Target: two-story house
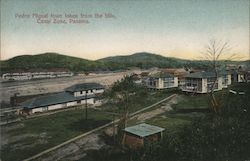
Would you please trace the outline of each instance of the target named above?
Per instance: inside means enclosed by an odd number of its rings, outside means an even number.
[[[178,87],[178,77],[174,76],[174,75],[163,72],[159,72],[148,76],[147,81],[146,79],[146,84],[147,88],[154,89],[162,89],[173,88]]]
[[[98,95],[104,92],[104,88],[102,85],[95,83],[84,83],[82,84],[77,84],[70,87],[66,89],[67,90],[62,92],[56,93],[48,94],[32,98],[21,103],[21,107],[23,108],[23,112],[30,114],[38,112],[43,112],[47,111],[60,109],[85,104],[94,104],[98,103],[97,95]]]

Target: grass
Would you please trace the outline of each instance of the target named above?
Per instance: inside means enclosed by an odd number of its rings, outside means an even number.
[[[151,105],[171,95],[172,94],[165,91],[151,91],[153,92],[148,92],[148,94],[146,95],[140,95],[130,96],[128,106],[129,104],[129,109],[128,107],[129,113],[132,113],[146,107]],[[103,106],[102,109],[109,112],[117,112],[121,111],[123,105],[111,104],[107,104]]]
[[[189,125],[194,118],[202,117],[206,115],[205,111],[201,112],[196,112],[199,111],[209,108],[209,98],[210,96],[206,94],[192,95],[188,95],[180,94],[180,99],[177,104],[173,104],[172,106],[174,110],[157,116],[153,118],[146,121],[147,123],[151,124],[165,128],[165,132],[170,133],[177,131],[180,128],[184,126]],[[221,91],[215,92],[215,96],[220,97],[224,97],[228,93],[227,89]],[[234,87],[232,88],[237,88],[235,87]]]
[[[185,126],[189,125],[194,118],[196,118],[204,116],[206,114],[194,112],[188,113],[171,113],[167,112],[163,114],[153,118],[146,121],[146,123],[162,127],[163,128],[165,128],[165,133],[173,133],[177,131],[182,127]]]
[[[81,134],[94,128],[104,124],[112,120],[112,115],[105,113],[106,112],[114,112],[118,113],[120,105],[114,104],[105,104],[98,110],[88,109],[89,119],[85,120],[85,109],[75,109],[67,111],[59,112],[51,115],[35,118],[30,119],[22,121],[23,127],[16,129],[10,130],[6,133],[8,137],[18,137],[23,135],[30,134],[29,136],[20,138],[16,141],[3,146],[1,150],[1,159],[5,161],[9,161],[16,160],[14,161],[22,160],[38,153],[61,143],[65,141]],[[198,117],[199,114],[193,113],[187,113],[183,114],[179,113],[165,113],[156,117],[146,121],[147,123],[159,126],[164,127],[166,132],[173,132],[179,129],[178,128],[189,124],[193,117]],[[155,103],[171,95],[173,92],[165,91],[150,91],[146,95],[142,95],[130,96],[129,111],[131,113]],[[207,104],[207,95],[191,96],[187,96],[183,95],[184,99],[175,105],[174,104],[175,108],[196,107],[205,107]],[[154,107],[150,110],[157,108],[158,107]]]
[[[211,100],[210,95],[206,94],[197,94],[193,95],[191,94],[187,95],[181,94],[182,99],[177,103],[179,104],[173,105],[173,108],[176,110],[200,109],[205,109],[209,108],[209,101]],[[221,98],[223,99],[228,93],[228,89],[224,89],[220,91],[216,91],[214,94],[217,98]],[[236,86],[237,88],[237,85],[232,85],[234,86],[230,86],[230,88],[235,89]]]
[[[238,134],[238,130],[236,134],[230,124],[229,128],[232,134],[225,133],[226,125],[224,128],[224,123],[219,123],[221,120],[216,119],[214,124],[212,120],[202,119],[204,124],[200,124],[205,127],[207,127],[210,123],[212,126],[208,128],[199,128],[194,127],[195,136],[188,130],[185,135],[181,135],[177,132],[182,129],[183,126],[190,126],[193,121],[193,119],[206,116],[208,113],[195,112],[181,113],[177,111],[173,110],[174,111],[163,113],[145,122],[151,124],[165,128],[165,133],[164,137],[169,137],[170,142],[164,142],[167,147],[175,150],[175,151],[177,155],[172,155],[174,154],[169,151],[169,160],[173,160],[184,159],[177,156],[184,154],[186,159],[191,158],[195,151],[199,151],[199,154],[197,153],[201,158],[206,159],[205,153],[209,152],[216,155],[217,160],[221,160],[221,158],[227,158],[233,155],[229,155],[227,148],[225,154],[221,153],[219,157],[213,149],[217,150],[215,143],[219,143],[214,138],[221,138],[218,136],[227,137],[228,135],[232,135],[232,139],[236,139]],[[118,147],[108,149],[107,148],[91,152],[89,156],[80,160],[128,160],[141,153],[134,153],[134,155],[130,153],[120,152]],[[245,100],[242,104],[246,103],[246,107],[248,105],[247,102],[249,94],[247,89],[249,89],[249,85],[241,84],[243,85],[235,85],[230,88],[238,91],[242,91],[246,92],[246,95],[237,95],[228,93],[228,89],[223,90],[215,93],[216,98],[221,97],[225,99],[225,101],[232,103],[232,99],[241,100],[243,96]],[[204,97],[208,95],[199,95],[195,96],[185,96],[176,106],[180,108],[193,107],[193,105],[197,105],[197,107],[204,107],[202,105],[208,105],[208,98]],[[168,152],[168,149],[161,150],[157,145],[157,148],[152,150],[149,154],[151,159],[151,156],[158,155],[158,153],[154,153],[154,150],[164,152]],[[185,148],[192,148],[190,154],[185,151],[176,152],[181,148],[178,147]],[[129,126],[135,125],[137,120],[135,119],[129,121]],[[217,126],[218,122],[219,124],[219,129],[222,124],[223,126],[222,130],[217,131],[213,128]],[[187,136],[187,139],[183,139],[191,141],[180,141],[179,137],[183,136]],[[241,147],[243,147],[245,153],[246,152],[244,146],[241,146],[237,151],[231,150],[237,153],[241,151]],[[232,147],[238,146],[238,142],[232,144],[231,149],[236,149]],[[229,160],[239,160],[239,157],[237,158],[229,158]],[[218,146],[223,149],[223,142]],[[211,131],[212,128],[212,133],[207,135],[207,131]],[[236,122],[236,127],[242,126]],[[211,138],[210,135],[213,136],[211,141],[206,138]],[[204,147],[203,152],[198,150]],[[167,159],[165,154],[162,160]],[[247,133],[243,133],[246,138],[247,138]],[[196,160],[203,160],[197,157]],[[225,143],[231,142],[226,140],[225,140]],[[223,132],[219,134],[218,131],[222,131]],[[161,157],[152,157],[157,159]],[[192,147],[192,139],[194,145]],[[197,136],[197,132],[200,133]],[[227,146],[229,150],[231,148]],[[214,156],[209,159],[211,160]],[[210,142],[213,143],[209,145]],[[248,157],[250,155],[245,155]],[[207,101],[207,104],[204,103]],[[224,96],[228,96],[227,98]],[[241,117],[242,115],[238,116]],[[180,147],[175,146],[177,145]]]
[[[187,95],[181,95],[182,99],[178,102],[178,104],[173,105],[173,108],[177,110],[184,109],[193,109],[208,108],[208,98],[209,96],[205,94],[206,95],[201,94],[203,95],[193,95],[195,96]]]
[[[157,91],[159,92],[149,94],[148,96],[138,97],[134,97],[133,100],[134,100],[132,106],[130,107],[133,107],[129,109],[129,112],[132,113],[146,107],[151,105],[171,95],[170,93],[166,93],[165,91]],[[152,108],[153,110],[153,107]]]
[[[174,111],[165,113],[165,114],[156,117],[150,120],[149,119],[149,123],[163,127],[167,129],[166,131],[168,132],[173,130],[177,130],[180,127],[184,125],[189,125],[187,124],[193,120],[193,119],[198,117],[202,117],[206,115],[206,113],[198,112],[192,112],[196,110],[195,109],[198,111],[201,109],[205,109],[209,108],[209,102],[210,96],[206,94],[202,94],[198,95],[181,95],[180,94],[181,98],[177,104],[171,105],[174,109]],[[215,97],[221,100],[227,98],[229,93],[228,94],[228,89],[223,89],[223,90],[215,92]],[[243,83],[239,84],[240,83],[230,86],[230,90],[231,89],[239,91],[246,91],[247,86],[248,85]]]
[[[184,113],[180,112],[184,109],[184,110],[195,109],[204,109],[208,108],[208,95],[194,95],[194,96],[179,94],[180,98],[177,104],[173,104],[172,107],[175,109],[172,111],[166,112],[153,118],[146,121],[146,123],[147,123],[165,128],[165,132],[168,133],[173,133],[177,131],[181,127],[189,125],[194,118],[201,117],[205,115],[204,113],[199,112],[187,111]]]
[[[74,109],[67,111],[60,112],[46,116],[39,117],[25,120],[21,121],[19,124],[23,124],[23,126],[17,129],[10,130],[6,132],[7,138],[16,137],[21,137],[19,140],[8,144],[1,147],[1,159],[5,161],[14,161],[22,160],[38,153],[61,143],[65,141],[97,127],[111,121],[112,119],[112,115],[105,113],[106,111],[117,112],[118,108],[116,107],[118,106],[106,104],[98,110],[88,109],[89,119],[85,120],[85,109]],[[150,92],[145,96],[141,96],[131,97],[131,101],[129,111],[131,113],[150,105],[166,97],[171,94],[169,94],[163,91],[158,91],[156,92]],[[22,137],[24,134],[29,136]],[[12,124],[14,126],[18,124],[13,124]]]
[[[197,109],[201,108],[204,109],[208,108],[208,95],[198,95],[192,96],[180,94],[179,95],[180,98],[177,104],[172,104],[172,107],[176,110],[166,112],[162,114],[156,116],[150,119],[145,121],[146,123],[158,126],[165,128],[165,132],[172,132],[178,130],[180,127],[188,125],[194,118],[201,117],[205,115],[204,113],[199,112],[187,111],[183,114],[180,109],[193,109],[197,108]],[[138,120],[136,118],[128,121],[129,126],[132,126],[138,124]],[[158,108],[162,105],[158,105],[149,109],[145,111],[147,112]],[[171,95],[170,94],[170,93],[165,97],[164,98]]]
[[[150,119],[145,121],[146,123],[158,126],[165,128],[165,132],[170,133],[177,131],[180,128],[187,125],[195,118],[204,116],[206,114],[199,112],[190,112],[188,111],[184,113],[180,113],[179,109],[207,108],[208,106],[208,96],[206,95],[199,95],[193,96],[183,95],[179,95],[180,99],[177,104],[173,104],[175,110],[166,112]],[[129,126],[132,126],[138,124],[138,120],[137,119],[133,119],[128,121]],[[147,112],[153,110],[160,107],[162,105],[158,105],[158,106],[151,108],[153,109],[147,110]]]
[[[145,122],[153,125],[159,126],[166,129],[166,131],[172,131],[177,129],[175,128],[181,127],[179,126],[185,125],[190,122],[187,120],[182,119],[178,118],[170,117],[158,117],[147,121]]]
[[[20,128],[11,130],[6,133],[10,137],[15,137],[20,136],[24,134],[31,134],[31,137],[23,137],[17,141],[6,145],[2,147],[1,152],[1,159],[7,161],[11,161],[15,160],[16,161],[24,159],[49,148],[59,144],[84,132],[86,132],[94,128],[109,122],[113,119],[109,115],[96,111],[90,109],[88,110],[89,118],[88,120],[85,120],[85,110],[79,109],[74,110],[62,112],[47,116],[25,120],[21,122],[24,126]],[[44,133],[44,137],[40,136]]]

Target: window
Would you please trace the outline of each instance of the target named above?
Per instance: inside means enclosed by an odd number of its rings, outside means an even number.
[[[165,87],[170,87],[174,86],[174,77],[170,77],[168,78],[163,78],[164,86]]]
[[[150,79],[149,80],[149,86],[155,87],[156,86],[156,82],[157,80],[152,78]]]
[[[185,84],[185,89],[195,91],[202,91],[202,79],[192,78],[187,78]]]

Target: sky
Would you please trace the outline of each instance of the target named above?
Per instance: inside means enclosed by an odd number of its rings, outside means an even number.
[[[5,60],[20,55],[31,55],[49,52],[53,52],[87,59],[94,60],[109,56],[122,55],[128,55],[139,52],[149,52],[166,56],[187,59],[195,59],[199,58],[210,40],[214,39],[229,43],[232,48],[230,52],[237,53],[241,59],[249,59],[249,36],[249,12],[250,4],[249,0],[146,0],[57,0],[1,0],[1,60]],[[50,14],[62,16],[59,20],[65,20],[66,24],[56,24]],[[77,18],[66,18],[65,14],[77,15]],[[37,15],[45,15],[45,17],[39,19]],[[80,13],[84,16],[88,15],[93,17],[80,17]],[[50,23],[40,23],[43,21],[50,21]],[[82,23],[74,23],[77,21]]]

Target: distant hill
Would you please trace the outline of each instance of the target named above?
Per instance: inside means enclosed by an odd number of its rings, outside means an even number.
[[[121,68],[131,67],[133,66],[141,68],[160,67],[183,67],[183,66],[192,61],[181,59],[165,57],[160,55],[144,52],[140,52],[142,53],[136,53],[131,55],[125,56],[116,56],[108,57],[101,59],[98,60],[98,62],[101,62],[108,65],[112,64],[120,67]]]
[[[56,53],[46,53],[35,55],[24,55],[15,57],[5,61],[1,61],[1,72],[13,71],[18,70],[32,70],[41,69],[62,68],[67,69],[75,72],[82,71],[92,71],[123,70],[128,69],[131,67],[136,67],[146,69],[153,67],[166,68],[177,68],[186,67],[205,68],[205,61],[196,61],[181,59],[176,58],[166,57],[160,55],[144,52],[137,53],[130,55],[120,56],[116,56],[108,57],[94,61],[63,55]],[[226,61],[221,64],[234,63],[239,63],[237,62]],[[243,62],[239,62],[245,64],[249,64],[249,61],[245,61]]]
[[[1,67],[3,71],[21,70],[36,69],[41,69],[60,68],[65,68],[74,71],[87,71],[96,68],[97,64],[95,61],[92,61],[84,59],[68,56],[63,55],[55,53],[43,53],[45,54],[31,55],[24,55],[15,57],[5,61],[1,61]]]

